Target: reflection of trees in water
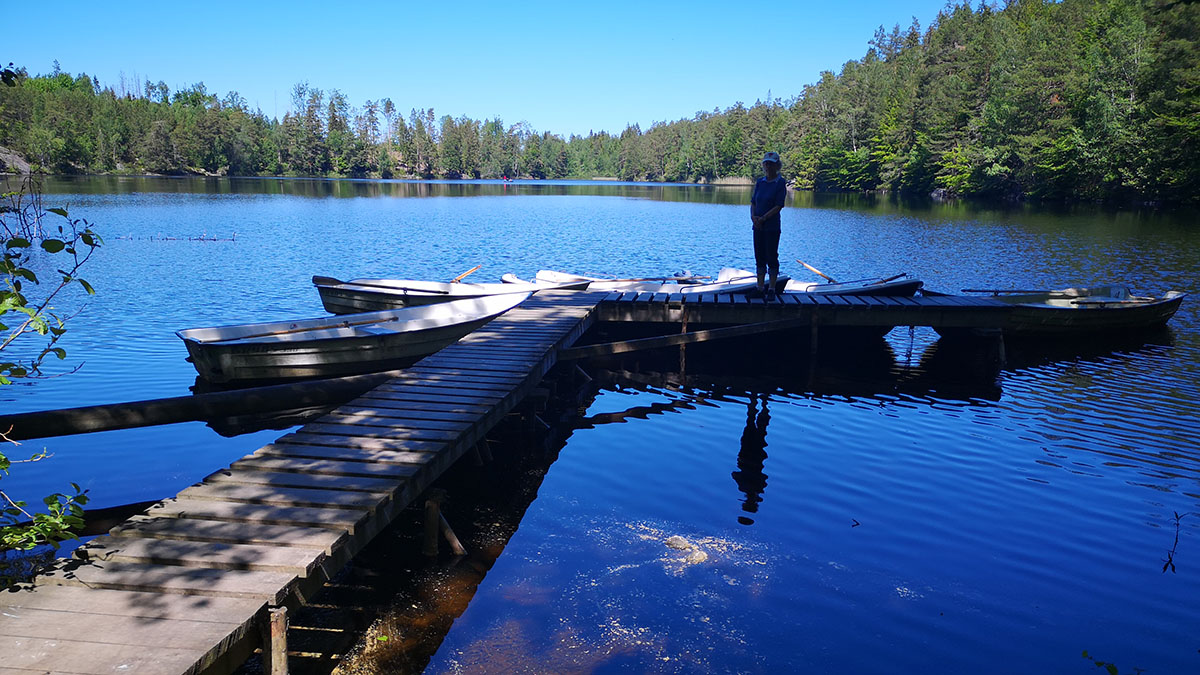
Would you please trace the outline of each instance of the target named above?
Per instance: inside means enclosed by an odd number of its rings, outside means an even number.
[[[762,495],[766,488],[767,476],[763,471],[767,454],[765,450],[767,429],[770,418],[766,395],[762,395],[762,408],[758,409],[758,395],[751,394],[747,404],[747,416],[737,459],[737,470],[731,474],[738,487],[745,495],[741,509],[748,513],[758,513],[758,504],[763,501]],[[747,525],[753,524],[753,519],[747,516],[739,516],[738,522]]]

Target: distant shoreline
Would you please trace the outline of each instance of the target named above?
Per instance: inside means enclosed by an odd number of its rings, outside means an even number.
[[[17,178],[31,176],[62,179],[81,178],[152,178],[175,179],[205,179],[220,178],[224,179],[299,180],[393,181],[397,182],[480,183],[525,183],[586,182],[661,185],[731,187],[748,187],[754,185],[755,179],[742,177],[724,177],[709,181],[663,181],[629,180],[613,177],[600,176],[583,178],[540,178],[530,177],[508,178],[421,177],[413,176],[395,176],[388,178],[377,176],[365,176],[361,177],[328,175],[262,175],[212,174],[197,172],[166,174],[139,172],[107,172],[99,173],[89,172],[55,173],[34,172],[30,173],[0,172],[0,176],[7,178]],[[790,183],[788,189],[795,189]]]

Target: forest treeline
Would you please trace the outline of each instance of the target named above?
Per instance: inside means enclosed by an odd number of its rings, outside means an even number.
[[[845,63],[839,73],[828,71],[793,97],[732,106],[645,128],[564,137],[496,119],[438,116],[429,108],[411,108],[407,114],[389,98],[352,105],[341,92],[298,83],[292,93],[292,108],[280,121],[251,108],[239,93],[217,96],[200,83],[173,93],[163,82],[103,87],[97,78],[56,71],[35,77],[18,68],[17,86],[0,88],[0,143],[46,172],[73,172],[380,177],[583,178],[694,182],[757,175],[762,151],[773,148],[783,156],[785,174],[799,189],[880,190],[972,196],[1200,201],[1200,4],[1193,0],[1014,0],[1003,5],[948,4],[929,27],[878,29],[863,58]],[[780,49],[780,65],[786,67],[787,49]]]

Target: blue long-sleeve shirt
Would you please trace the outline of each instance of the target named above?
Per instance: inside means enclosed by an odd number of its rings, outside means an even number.
[[[769,180],[765,177],[760,177],[755,185],[751,200],[753,216],[759,217],[766,213],[776,206],[783,207],[786,199],[786,182],[780,175],[773,180]],[[777,212],[771,219],[760,223],[759,227],[762,229],[778,231],[781,225],[780,217]]]

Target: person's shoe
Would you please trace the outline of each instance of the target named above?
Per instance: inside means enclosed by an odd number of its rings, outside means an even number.
[[[764,293],[763,289],[759,288],[754,288],[746,291],[746,296],[750,298],[759,298],[763,297]]]
[[[773,289],[768,289],[764,292],[763,296],[766,301],[774,301],[776,295]]]

